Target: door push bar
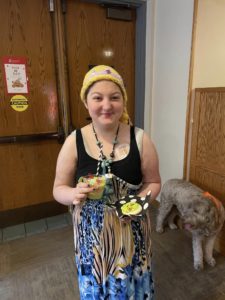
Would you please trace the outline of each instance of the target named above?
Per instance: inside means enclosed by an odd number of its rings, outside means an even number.
[[[58,132],[45,133],[41,133],[24,135],[8,136],[4,136],[0,137],[0,144],[9,143],[16,143],[33,142],[47,140],[58,140],[58,143],[62,144],[63,143],[65,139],[65,135],[63,130],[60,126]]]

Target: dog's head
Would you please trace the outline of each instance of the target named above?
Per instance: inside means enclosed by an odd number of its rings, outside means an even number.
[[[186,210],[183,210],[182,219],[185,228],[193,232],[198,232],[199,234],[208,236],[216,232],[220,227],[222,222],[223,222],[220,210],[211,200],[203,196],[199,196],[191,200],[186,207]]]

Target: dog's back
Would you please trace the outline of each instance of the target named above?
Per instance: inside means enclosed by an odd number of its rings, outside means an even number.
[[[177,200],[188,201],[188,199],[192,199],[197,197],[203,193],[203,190],[189,182],[181,179],[169,179],[163,186],[161,192],[161,199],[163,202],[163,198],[167,198],[171,202],[177,203]]]

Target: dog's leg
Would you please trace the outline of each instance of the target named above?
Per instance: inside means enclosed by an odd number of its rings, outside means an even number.
[[[205,240],[204,251],[205,249],[204,257],[205,261],[211,266],[214,267],[216,264],[216,262],[214,258],[213,257],[213,250],[216,237],[216,235],[208,237]]]
[[[168,222],[169,228],[173,230],[178,228],[179,227],[175,224],[174,220],[175,222],[175,218],[178,214],[178,210],[174,207],[173,207],[168,217]]]
[[[196,270],[200,270],[203,269],[203,251],[202,246],[203,236],[197,235],[199,234],[192,233],[192,241],[193,251],[194,267]]]
[[[167,203],[167,200],[163,194],[161,194],[161,198],[159,210],[157,217],[156,227],[156,231],[159,233],[162,233],[164,230],[163,226],[166,218],[172,208],[173,204],[171,204],[169,200]]]

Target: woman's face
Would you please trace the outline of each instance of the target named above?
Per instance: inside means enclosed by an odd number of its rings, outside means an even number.
[[[120,118],[122,115],[124,107],[124,102],[122,93],[118,85],[111,81],[103,80],[95,83],[90,89],[87,95],[86,102],[85,106],[88,110],[91,117],[94,123],[99,123],[99,125],[113,125],[118,123]]]

